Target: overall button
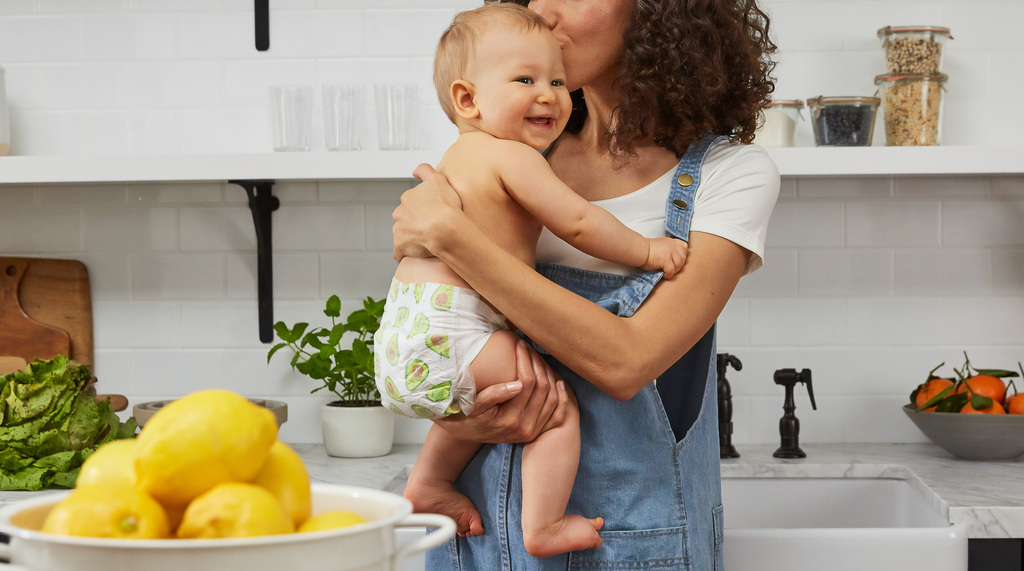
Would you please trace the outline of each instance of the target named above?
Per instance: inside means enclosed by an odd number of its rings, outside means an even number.
[[[675,199],[674,201],[673,199],[673,204],[678,208],[683,210],[687,210],[688,206],[686,202],[680,199]]]
[[[690,186],[694,180],[692,176],[688,174],[683,174],[678,177],[677,181],[683,186]]]

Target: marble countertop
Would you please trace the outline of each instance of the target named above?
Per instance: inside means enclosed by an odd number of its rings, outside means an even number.
[[[776,445],[737,445],[741,458],[722,461],[722,477],[798,477],[895,478],[906,479],[948,516],[951,522],[965,524],[970,538],[1024,538],[1024,460],[991,462],[977,462],[957,459],[933,444],[802,444],[807,457],[803,459],[787,460],[772,458]],[[420,451],[420,445],[396,445],[388,455],[376,458],[354,459],[328,457],[321,444],[293,444],[293,448],[303,458],[312,481],[360,486],[391,491],[401,484]],[[34,494],[30,492],[0,492],[0,502],[16,501]]]

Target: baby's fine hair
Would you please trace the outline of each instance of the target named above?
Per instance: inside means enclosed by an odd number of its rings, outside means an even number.
[[[433,80],[439,101],[448,118],[454,123],[456,119],[455,107],[450,97],[450,87],[457,79],[463,79],[478,38],[487,31],[487,27],[499,21],[504,24],[518,25],[524,32],[549,28],[542,17],[519,5],[506,3],[495,3],[457,14],[448,28],[441,36],[436,51],[433,72]]]

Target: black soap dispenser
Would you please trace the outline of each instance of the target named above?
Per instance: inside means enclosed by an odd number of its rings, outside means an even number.
[[[721,352],[717,356],[717,377],[718,409],[720,444],[720,458],[724,459],[731,458],[739,458],[740,455],[731,441],[733,430],[732,418],[733,410],[731,391],[731,387],[725,376],[729,364],[737,371],[742,370],[742,363],[736,356]]]
[[[774,373],[774,382],[785,387],[784,415],[780,420],[779,424],[781,440],[781,446],[772,455],[777,458],[806,458],[806,453],[800,449],[798,442],[799,436],[799,421],[795,415],[794,387],[798,383],[806,384],[813,410],[817,410],[813,392],[811,374],[811,370],[803,369],[799,373],[794,369],[780,369]]]

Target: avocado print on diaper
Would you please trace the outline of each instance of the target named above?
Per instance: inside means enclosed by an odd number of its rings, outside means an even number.
[[[403,306],[398,309],[394,324],[395,327],[401,327],[405,323],[408,318],[410,312],[408,308]]]
[[[446,311],[450,309],[453,295],[454,286],[450,285],[440,285],[434,292],[431,298],[431,304],[434,309],[441,311]]]
[[[428,348],[442,356],[442,357],[449,358],[449,340],[448,335],[436,333],[426,335],[425,339],[425,343]]]
[[[399,357],[398,340],[398,335],[396,332],[391,338],[389,342],[386,350],[386,354],[388,361],[391,365],[396,365],[398,361]]]
[[[404,415],[403,411],[394,404],[392,403],[388,405],[391,411],[397,414]]]
[[[451,391],[451,381],[446,381],[439,384],[427,391],[425,396],[432,402],[441,402],[449,398]]]
[[[429,373],[429,367],[425,362],[418,359],[411,359],[406,366],[406,385],[409,391],[414,390],[425,381]]]
[[[408,339],[415,335],[426,333],[429,328],[429,320],[425,314],[420,313],[415,316],[412,328],[407,337]]]
[[[421,301],[422,297],[425,287],[425,283],[415,283],[413,285],[414,297],[416,302],[418,303]]]
[[[375,377],[379,377],[380,371],[380,360],[379,356],[375,352],[374,357],[374,373]]]
[[[390,299],[393,300],[397,299],[398,292],[399,288],[399,284],[398,280],[393,278],[390,289],[389,294]]]
[[[373,338],[375,343],[379,345],[383,342],[383,338],[384,330],[390,327],[390,322],[383,322],[374,334]]]
[[[393,381],[390,377],[386,377],[385,382],[385,386],[387,394],[394,400],[398,402],[404,402],[404,399],[399,392]]]
[[[453,400],[451,404],[447,408],[444,414],[449,415],[457,414],[461,412],[461,409],[457,401]]]
[[[402,293],[406,293],[409,289],[409,285],[410,284],[402,282],[404,283],[401,283],[401,291]]]
[[[423,418],[433,418],[435,415],[430,410],[418,405],[413,404],[411,407],[414,413]]]

